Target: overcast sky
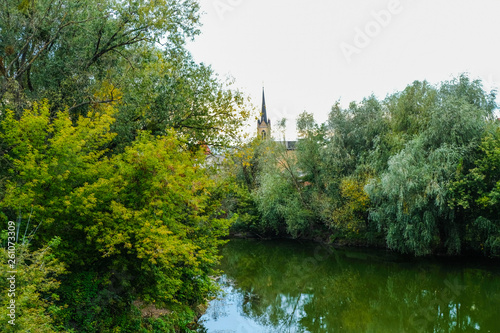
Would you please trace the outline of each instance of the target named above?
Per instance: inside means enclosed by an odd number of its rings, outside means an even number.
[[[466,71],[473,78],[481,78],[487,90],[498,88],[500,81],[500,0],[303,0],[199,0],[202,12],[202,34],[188,46],[196,61],[211,64],[214,70],[223,77],[230,74],[236,81],[236,86],[252,98],[252,103],[260,109],[263,82],[265,87],[268,115],[275,125],[283,116],[288,119],[287,138],[295,138],[295,118],[304,110],[314,114],[317,121],[324,122],[333,104],[339,99],[343,106],[373,94],[382,99],[388,94],[401,90],[415,80],[427,80],[434,85]]]

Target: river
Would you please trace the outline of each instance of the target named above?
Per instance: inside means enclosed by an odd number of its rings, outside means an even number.
[[[216,333],[301,332],[469,332],[500,332],[500,268],[497,261],[441,258],[419,259],[397,255],[384,250],[362,249],[333,249],[316,243],[284,240],[265,241],[233,239],[221,249],[223,258],[219,267],[223,273],[219,279],[222,291],[217,298],[211,301],[205,314],[201,317],[198,332]]]

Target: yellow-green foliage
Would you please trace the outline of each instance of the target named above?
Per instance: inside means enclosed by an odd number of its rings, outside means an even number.
[[[4,157],[11,162],[10,176],[6,183],[5,196],[0,204],[1,208],[7,209],[11,207],[27,214],[33,208],[35,216],[44,219],[44,223],[53,223],[54,215],[45,213],[47,209],[56,209],[58,213],[62,213],[71,204],[67,195],[76,187],[87,181],[97,178],[99,170],[94,166],[106,151],[102,147],[111,141],[114,135],[108,131],[114,120],[109,114],[91,113],[88,118],[80,117],[74,126],[67,112],[60,112],[55,119],[50,119],[48,101],[40,103],[35,103],[32,109],[27,109],[19,120],[15,119],[14,113],[8,110],[5,119],[1,125],[2,129],[0,136],[11,149]]]
[[[361,229],[362,231],[366,225],[366,216],[370,201],[368,195],[364,190],[365,183],[365,179],[358,179],[354,177],[347,177],[342,179],[340,186],[340,190],[342,201],[342,205],[333,212],[333,221],[334,225],[342,230],[357,232]]]
[[[217,237],[225,234],[229,222],[224,219],[218,219],[211,216],[217,207],[212,205],[209,200],[210,190],[216,185],[207,175],[203,167],[204,157],[201,151],[195,154],[184,150],[172,132],[168,137],[154,138],[144,132],[135,143],[123,153],[100,163],[101,177],[94,184],[87,184],[74,192],[70,200],[75,206],[71,210],[78,215],[78,205],[84,205],[87,219],[77,226],[84,231],[88,241],[93,243],[102,257],[120,257],[124,255],[131,255],[141,262],[140,270],[144,273],[152,274],[156,277],[146,285],[143,297],[150,301],[176,302],[176,294],[201,277],[205,278],[209,268],[216,263],[216,247],[219,243]],[[197,295],[181,295],[191,298]]]
[[[48,103],[42,102],[26,112],[17,120],[12,112],[8,112],[2,124],[1,139],[8,145],[7,157],[11,165],[4,195],[0,199],[0,208],[9,218],[19,211],[22,215],[33,210],[32,220],[42,224],[34,241],[36,247],[59,235],[62,241],[57,253],[74,271],[97,271],[101,277],[124,271],[133,277],[133,285],[129,284],[119,293],[148,302],[164,305],[175,303],[190,304],[203,301],[213,287],[209,277],[218,259],[217,247],[221,242],[218,237],[226,234],[230,220],[218,217],[224,215],[219,210],[220,202],[212,199],[211,192],[217,185],[204,167],[205,157],[202,151],[193,151],[184,146],[173,131],[168,131],[166,136],[156,138],[144,131],[123,153],[111,156],[105,148],[114,137],[109,128],[113,121],[113,108],[109,107],[72,122],[67,112],[59,112],[55,118],[50,117]]]

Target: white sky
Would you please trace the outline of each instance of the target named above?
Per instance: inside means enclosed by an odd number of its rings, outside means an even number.
[[[434,85],[466,71],[473,78],[481,78],[486,89],[498,88],[500,81],[500,0],[494,0],[254,0],[199,0],[202,11],[202,34],[188,46],[196,61],[211,65],[223,79],[227,74],[235,78],[237,87],[252,98],[253,104],[260,110],[263,82],[265,87],[268,115],[274,125],[285,116],[288,120],[287,140],[295,138],[295,118],[304,110],[313,113],[318,122],[324,122],[333,104],[339,99],[343,106],[373,94],[382,99],[388,94],[402,90],[415,80],[427,80]]]

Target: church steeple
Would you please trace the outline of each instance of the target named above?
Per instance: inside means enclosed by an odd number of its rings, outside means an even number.
[[[258,136],[264,139],[270,138],[271,132],[271,121],[268,119],[267,114],[265,99],[264,87],[263,86],[262,97],[262,103],[261,118],[258,122],[257,127],[258,132]]]
[[[264,87],[263,86],[262,97],[262,105],[261,118],[261,122],[263,122],[267,123],[268,121],[267,116],[267,112],[266,108],[265,99]]]

